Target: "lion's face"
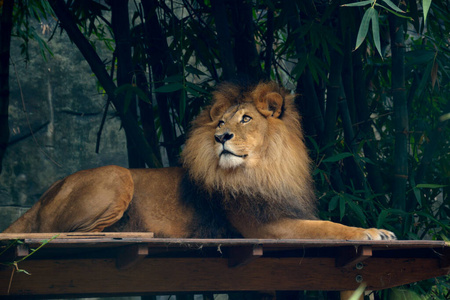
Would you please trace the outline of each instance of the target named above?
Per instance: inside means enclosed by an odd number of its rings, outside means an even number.
[[[264,144],[264,140],[267,130],[267,120],[256,108],[252,103],[244,103],[244,104],[233,106],[226,110],[224,114],[218,119],[214,135],[215,144],[214,149],[218,159],[218,163],[220,167],[225,169],[230,168],[235,168],[241,166],[250,166],[256,164],[259,159]]]
[[[294,97],[274,83],[262,83],[252,87],[245,87],[229,84],[220,85],[214,93],[212,105],[203,111],[194,121],[182,154],[183,164],[192,180],[209,192],[217,192],[246,195],[251,199],[257,196],[278,201],[289,198],[296,199],[302,195],[306,197],[312,193],[311,180],[309,170],[309,160],[303,138],[298,114],[293,101]]]

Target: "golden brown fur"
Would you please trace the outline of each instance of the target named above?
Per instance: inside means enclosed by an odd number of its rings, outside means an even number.
[[[192,129],[183,152],[183,162],[191,177],[197,184],[201,185],[211,192],[216,191],[240,196],[240,206],[254,207],[257,201],[264,201],[266,205],[274,204],[288,208],[297,207],[313,216],[315,207],[315,201],[310,173],[310,162],[305,145],[299,121],[299,116],[294,107],[293,97],[273,83],[260,84],[256,90],[245,92],[241,95],[234,85],[221,85],[214,94],[215,101],[212,110],[216,116],[205,111],[194,121]],[[269,118],[253,116],[252,123],[245,126],[254,126],[256,132],[252,134],[262,134],[257,138],[264,139],[264,147],[255,154],[262,157],[254,163],[246,163],[245,167],[226,169],[220,167],[217,163],[217,154],[214,150],[215,142],[211,137],[216,131],[217,123],[225,111],[231,106],[249,104],[253,106],[254,99],[259,99],[275,91],[285,99],[282,109],[284,113],[278,118]],[[268,128],[263,132],[262,122],[267,122]],[[235,135],[240,128],[238,127],[234,131]],[[243,203],[244,198],[249,203]]]
[[[250,87],[228,84],[220,85],[213,95],[212,105],[204,110],[193,123],[182,156],[183,168],[131,170],[115,166],[109,166],[75,173],[54,184],[28,212],[4,232],[99,231],[104,230],[133,231],[153,231],[157,236],[174,237],[221,237],[238,236],[260,238],[321,238],[344,239],[395,239],[392,233],[384,230],[355,228],[316,219],[315,212],[316,206],[310,170],[310,163],[303,140],[299,116],[294,106],[293,96],[274,83],[263,83]]]

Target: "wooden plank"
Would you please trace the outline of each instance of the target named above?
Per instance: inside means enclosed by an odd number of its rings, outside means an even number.
[[[70,232],[68,233],[0,233],[0,240],[13,240],[17,239],[22,240],[47,240],[53,238],[60,240],[70,240],[77,239],[75,240],[86,239],[114,239],[121,240],[131,238],[153,238],[154,234],[151,232]]]
[[[234,267],[241,266],[247,264],[263,255],[263,247],[260,245],[254,245],[252,246],[242,246],[230,247],[228,251],[228,267]]]
[[[110,294],[141,294],[157,292],[225,291],[262,290],[350,290],[358,287],[360,277],[370,290],[384,289],[447,274],[449,270],[440,268],[438,258],[402,259],[370,258],[366,260],[363,269],[336,268],[334,258],[270,258],[260,257],[256,263],[243,265],[238,268],[229,268],[227,258],[146,258],[129,270],[117,270],[114,259],[29,260],[20,263],[19,267],[30,272],[31,276],[20,273],[15,273],[11,286],[10,295],[26,295],[71,296],[83,294],[83,297]],[[7,295],[7,287],[11,273],[10,269],[0,270],[0,296]]]
[[[358,247],[350,246],[348,247],[342,247],[338,248],[338,255],[336,258],[336,267],[345,267],[354,266],[372,256],[372,246],[362,246]]]
[[[285,246],[300,245],[308,247],[322,246],[325,247],[348,246],[353,245],[357,246],[364,245],[369,245],[375,248],[413,248],[436,247],[442,247],[449,246],[443,241],[417,240],[374,241],[331,240],[315,239],[203,239],[169,238],[155,238],[152,232],[99,232],[91,233],[73,232],[71,233],[0,233],[0,241],[17,239],[26,240],[45,240],[59,234],[58,238],[54,242],[72,242],[77,243],[77,240],[93,238],[101,240],[103,237],[107,242],[109,238],[115,238],[118,243],[132,239],[139,238],[146,242],[154,244],[175,245],[194,245],[198,244],[207,245],[241,245],[265,244]]]

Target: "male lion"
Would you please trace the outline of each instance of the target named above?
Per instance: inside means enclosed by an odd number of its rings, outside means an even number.
[[[220,85],[213,95],[213,103],[199,115],[193,123],[182,157],[183,168],[141,169],[128,169],[116,166],[109,166],[77,172],[53,184],[33,207],[7,229],[4,233],[33,232],[67,232],[71,231],[92,232],[105,230],[112,231],[150,231],[161,237],[187,237],[208,238],[231,237],[378,240],[396,238],[393,233],[385,230],[350,227],[316,218],[316,203],[310,171],[310,162],[304,142],[299,117],[293,102],[294,97],[274,83],[261,83],[252,87],[229,84]]]

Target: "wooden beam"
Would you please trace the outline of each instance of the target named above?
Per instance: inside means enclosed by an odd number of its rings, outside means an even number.
[[[263,255],[263,247],[260,245],[255,245],[251,246],[242,246],[230,247],[228,251],[229,258],[228,259],[228,267],[235,267],[245,265],[258,258]]]
[[[350,246],[348,247],[340,247],[338,250],[338,255],[336,258],[336,267],[341,267],[346,268],[344,267],[354,266],[372,256],[372,246],[358,246],[356,247]]]
[[[116,267],[120,270],[124,270],[129,269],[142,260],[149,254],[148,245],[144,244],[136,244],[128,246],[124,246],[118,253],[116,260]]]
[[[448,269],[440,269],[438,258],[369,258],[362,270],[335,268],[335,258],[298,258],[269,258],[261,257],[254,263],[234,268],[228,268],[228,258],[195,258],[144,258],[130,270],[117,270],[115,259],[71,259],[49,260],[45,259],[27,260],[20,263],[19,267],[31,273],[31,277],[21,273],[15,273],[11,286],[10,295],[74,296],[83,294],[83,297],[101,295],[125,294],[134,295],[149,293],[212,291],[298,290],[355,290],[360,284],[358,280],[365,282],[370,290],[384,289],[448,274]],[[11,274],[11,269],[0,270],[0,297],[8,294],[8,284]]]

